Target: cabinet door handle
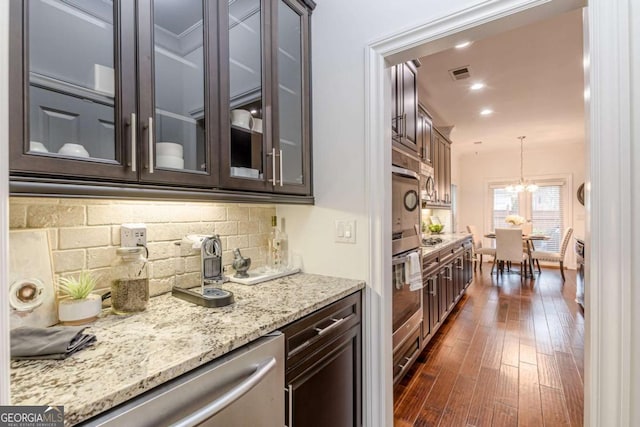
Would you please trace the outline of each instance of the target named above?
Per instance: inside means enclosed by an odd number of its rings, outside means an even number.
[[[405,138],[407,137],[407,124],[406,126],[407,119],[406,121],[407,114],[405,113],[403,113],[403,130],[402,137]]]
[[[332,318],[330,321],[335,322],[330,325],[322,329],[318,328],[314,328],[318,333],[318,335],[322,335],[335,328],[348,319],[346,317],[340,319],[336,319]]]
[[[271,153],[270,153],[266,155],[271,156],[272,160],[272,172],[273,176],[271,180],[273,186],[276,186],[277,182],[276,175],[276,155],[275,148],[272,148]]]
[[[293,405],[292,386],[290,383],[287,387],[288,395],[288,418],[287,422],[286,427],[293,427]]]
[[[283,168],[283,151],[281,148],[279,151],[279,155],[280,177],[280,185],[282,188],[283,184],[283,175],[284,177]]]
[[[437,288],[435,285],[435,280],[433,277],[429,279],[431,283],[431,289],[430,294],[433,296],[437,296]]]
[[[242,397],[252,389],[265,378],[270,371],[276,366],[276,360],[274,356],[258,364],[254,372],[237,386],[205,406],[172,425],[172,427],[189,427],[199,425]]]
[[[148,165],[149,173],[154,173],[154,145],[153,134],[153,117],[149,117],[148,134],[148,142],[149,160]]]
[[[137,126],[136,115],[135,113],[131,113],[130,129],[131,133],[131,154],[130,152],[131,169],[132,173],[137,171]]]

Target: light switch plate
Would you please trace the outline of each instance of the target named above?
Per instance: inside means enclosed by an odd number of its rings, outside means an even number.
[[[340,243],[356,243],[356,220],[335,220],[335,242]]]

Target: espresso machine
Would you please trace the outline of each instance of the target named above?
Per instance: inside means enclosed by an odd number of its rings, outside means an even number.
[[[204,236],[191,236],[186,237],[176,244],[178,248],[176,259],[176,270],[172,296],[206,307],[221,307],[234,303],[233,293],[219,287],[229,279],[222,272],[222,245],[218,235]],[[192,267],[196,264],[195,260],[199,261],[199,271]]]

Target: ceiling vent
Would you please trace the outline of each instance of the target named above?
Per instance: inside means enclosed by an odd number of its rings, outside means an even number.
[[[470,67],[468,66],[464,66],[462,67],[461,67],[449,70],[449,74],[450,74],[453,80],[461,80],[466,79],[470,77]]]

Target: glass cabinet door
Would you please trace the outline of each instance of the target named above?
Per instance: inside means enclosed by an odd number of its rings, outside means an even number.
[[[112,0],[95,1],[67,0],[31,0],[20,9],[20,2],[12,2],[12,18],[22,22],[21,35],[25,49],[22,64],[23,69],[20,101],[27,125],[16,138],[24,144],[12,152],[12,169],[20,169],[27,161],[31,170],[69,175],[109,177],[128,177],[135,176],[131,167],[131,158],[126,150],[129,133],[124,130],[133,112],[135,95],[122,98],[120,90],[133,82],[127,73],[134,69],[133,57],[116,45],[119,30],[126,34],[124,27],[134,28],[127,18],[120,20],[116,14],[117,7]]]
[[[308,158],[308,150],[306,110],[308,89],[306,85],[305,71],[305,58],[306,50],[304,45],[306,26],[306,9],[298,7],[284,0],[279,0],[277,14],[277,74],[278,86],[278,138],[280,162],[279,175],[279,187],[287,186],[289,191],[298,187],[304,192],[305,178],[305,158]]]
[[[142,178],[146,181],[210,185],[213,174],[211,141],[209,137],[211,126],[209,102],[214,102],[213,96],[208,96],[210,86],[206,77],[209,70],[208,60],[211,55],[209,48],[215,53],[217,48],[209,42],[208,33],[216,31],[215,20],[208,19],[208,2],[201,0],[140,0],[140,28],[152,28],[149,32],[141,30],[141,81],[140,85],[142,130],[144,161]],[[151,34],[151,40],[144,39],[143,34]],[[143,50],[152,48],[148,54]],[[141,82],[151,76],[146,82]]]
[[[224,71],[229,75],[228,96],[223,116],[227,123],[223,128],[223,144],[221,152],[221,173],[223,185],[232,188],[263,190],[272,185],[273,177],[271,169],[267,170],[273,163],[267,162],[267,157],[273,160],[271,152],[266,152],[267,134],[270,130],[266,109],[264,86],[265,77],[264,54],[265,39],[264,32],[264,23],[268,14],[260,0],[236,0],[223,3],[228,4],[226,30],[227,34],[222,37],[228,40],[227,52],[228,62]]]

